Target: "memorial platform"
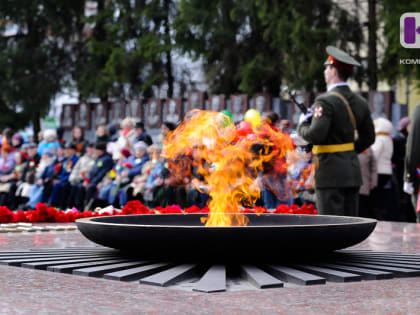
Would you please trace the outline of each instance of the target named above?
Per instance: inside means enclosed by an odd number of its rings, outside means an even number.
[[[410,277],[342,283],[327,282],[326,284],[305,286],[289,284],[279,288],[230,290],[222,293],[205,293],[146,285],[136,282],[124,282],[12,266],[0,265],[0,314],[124,314],[153,313],[205,314],[220,313],[236,314],[240,313],[255,314],[275,313],[292,314],[331,314],[336,313],[391,314],[418,314],[418,306],[420,302],[420,277]],[[371,250],[377,252],[396,252],[406,254],[420,254],[420,225],[411,223],[379,222],[374,232],[362,243],[349,249],[352,250]],[[77,231],[48,231],[40,232],[0,233],[0,251],[16,251],[69,248],[99,248],[95,244],[87,240]]]

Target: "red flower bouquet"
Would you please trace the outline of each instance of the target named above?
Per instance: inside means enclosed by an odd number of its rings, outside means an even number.
[[[124,215],[133,214],[151,214],[155,213],[141,203],[140,201],[136,200],[133,201],[130,201],[126,203],[126,204],[123,208],[121,214],[126,214]]]
[[[4,206],[0,206],[0,223],[9,223],[14,222],[14,216],[13,212],[8,209],[8,208]]]
[[[77,219],[98,216],[121,215],[144,214],[156,214],[197,213],[209,213],[208,207],[200,208],[196,205],[183,209],[178,205],[173,205],[165,207],[157,207],[154,209],[150,209],[137,200],[127,202],[121,211],[113,210],[109,212],[91,212],[93,211],[78,212],[75,208],[65,211],[60,211],[53,207],[49,207],[43,203],[37,203],[35,210],[29,210],[25,212],[20,210],[14,213],[4,206],[0,206],[0,223],[25,222],[35,223],[42,222],[57,222],[62,223],[73,222]],[[256,206],[252,208],[245,208],[240,211],[242,213],[250,213],[297,214],[302,214],[313,215],[318,213],[314,206],[312,205],[304,205],[300,208],[296,205],[289,206],[285,205],[281,205],[271,212],[265,208]]]

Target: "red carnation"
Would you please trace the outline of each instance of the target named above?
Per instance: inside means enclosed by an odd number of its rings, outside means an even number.
[[[178,205],[173,205],[169,207],[170,214],[171,213],[183,213],[182,208]]]
[[[67,217],[65,213],[61,211],[57,212],[57,213],[55,217],[56,222],[63,223],[68,222],[67,219]]]
[[[17,211],[14,215],[14,222],[26,222],[28,221],[26,215],[26,213],[24,211],[21,210]]]
[[[201,211],[201,210],[198,206],[194,205],[188,208],[185,208],[184,211],[186,213],[200,213]]]
[[[289,213],[296,214],[299,212],[299,207],[296,205],[294,204],[290,206]]]
[[[317,210],[315,208],[313,204],[307,205],[306,204],[304,205],[300,208],[300,212],[298,213],[305,214],[317,214]]]
[[[168,214],[183,213],[181,207],[178,205],[172,205],[161,209],[160,212],[163,213]]]
[[[56,221],[55,218],[58,212],[55,207],[49,207],[47,210],[47,221],[50,222],[54,222]]]
[[[149,214],[150,212],[151,211],[138,200],[134,200],[132,201],[128,201],[122,210],[122,214]]]
[[[38,215],[38,222],[55,222],[56,220],[55,216],[56,214],[56,209],[52,207],[49,207],[45,204],[40,202],[36,205],[35,210],[37,211]]]
[[[9,223],[13,222],[14,217],[13,212],[8,209],[8,208],[4,206],[0,206],[0,223]]]
[[[205,207],[201,209],[201,213],[209,213],[209,209],[208,206],[205,206]]]
[[[123,167],[124,166],[126,168],[132,169],[131,168],[133,167],[131,163],[128,162],[124,163]]]
[[[289,213],[289,206],[285,205],[286,204],[282,204],[278,206],[273,212],[274,213]]]
[[[39,216],[38,211],[34,210],[30,210],[26,212],[26,216],[28,221],[32,223],[40,222],[39,221]]]
[[[47,211],[48,207],[47,205],[41,202],[38,202],[35,208],[35,210],[40,211]]]
[[[94,216],[93,215],[92,211],[88,210],[89,211],[83,211],[85,212],[81,213],[81,217],[85,218],[90,217]]]
[[[53,169],[54,173],[58,175],[61,171],[62,167],[61,163],[59,163],[55,165]]]
[[[66,222],[74,222],[77,218],[77,213],[73,212],[67,212],[66,214],[65,212],[66,218]]]

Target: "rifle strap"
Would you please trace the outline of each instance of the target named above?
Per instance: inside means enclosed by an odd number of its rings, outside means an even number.
[[[343,95],[335,91],[332,91],[328,93],[336,96],[341,99],[341,101],[345,104],[349,115],[353,126],[355,130],[357,130],[357,126],[355,117],[348,102]]]

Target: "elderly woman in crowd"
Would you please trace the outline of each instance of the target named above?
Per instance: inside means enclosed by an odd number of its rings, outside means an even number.
[[[15,161],[15,151],[14,149],[11,145],[7,144],[3,146],[2,146],[1,150],[0,163],[0,179],[4,176],[10,174],[13,170],[15,166],[16,162]]]
[[[134,152],[134,143],[135,145],[137,135],[135,129],[135,125],[136,121],[135,119],[131,117],[126,117],[121,123],[121,128],[119,137],[113,148],[113,160],[118,160],[119,157],[123,148],[128,148],[133,154]]]
[[[43,132],[43,139],[38,145],[38,154],[41,155],[44,149],[49,149],[53,154],[57,153],[60,146],[60,144],[57,140],[57,136],[56,131],[51,129],[48,129]]]
[[[69,179],[69,183],[72,184],[78,184],[83,182],[85,177],[87,176],[93,167],[95,161],[94,154],[94,148],[93,143],[87,143],[86,146],[86,151],[84,155],[78,160],[71,173]]]
[[[393,194],[392,169],[392,164],[391,160],[393,152],[393,143],[391,135],[393,130],[393,127],[391,122],[385,118],[381,118],[374,119],[374,124],[376,136],[374,144],[371,146],[377,165],[377,171],[378,175],[377,186],[374,190],[375,210],[376,219],[381,220],[388,220],[392,219],[393,214],[392,214],[394,198]]]
[[[13,155],[8,156],[13,156],[15,160],[14,167],[10,173],[1,175],[0,178],[0,204],[9,206],[12,201],[10,198],[9,192],[13,184],[16,186],[16,183],[21,175],[24,167],[25,162],[27,158],[26,154],[19,152],[14,152]]]

